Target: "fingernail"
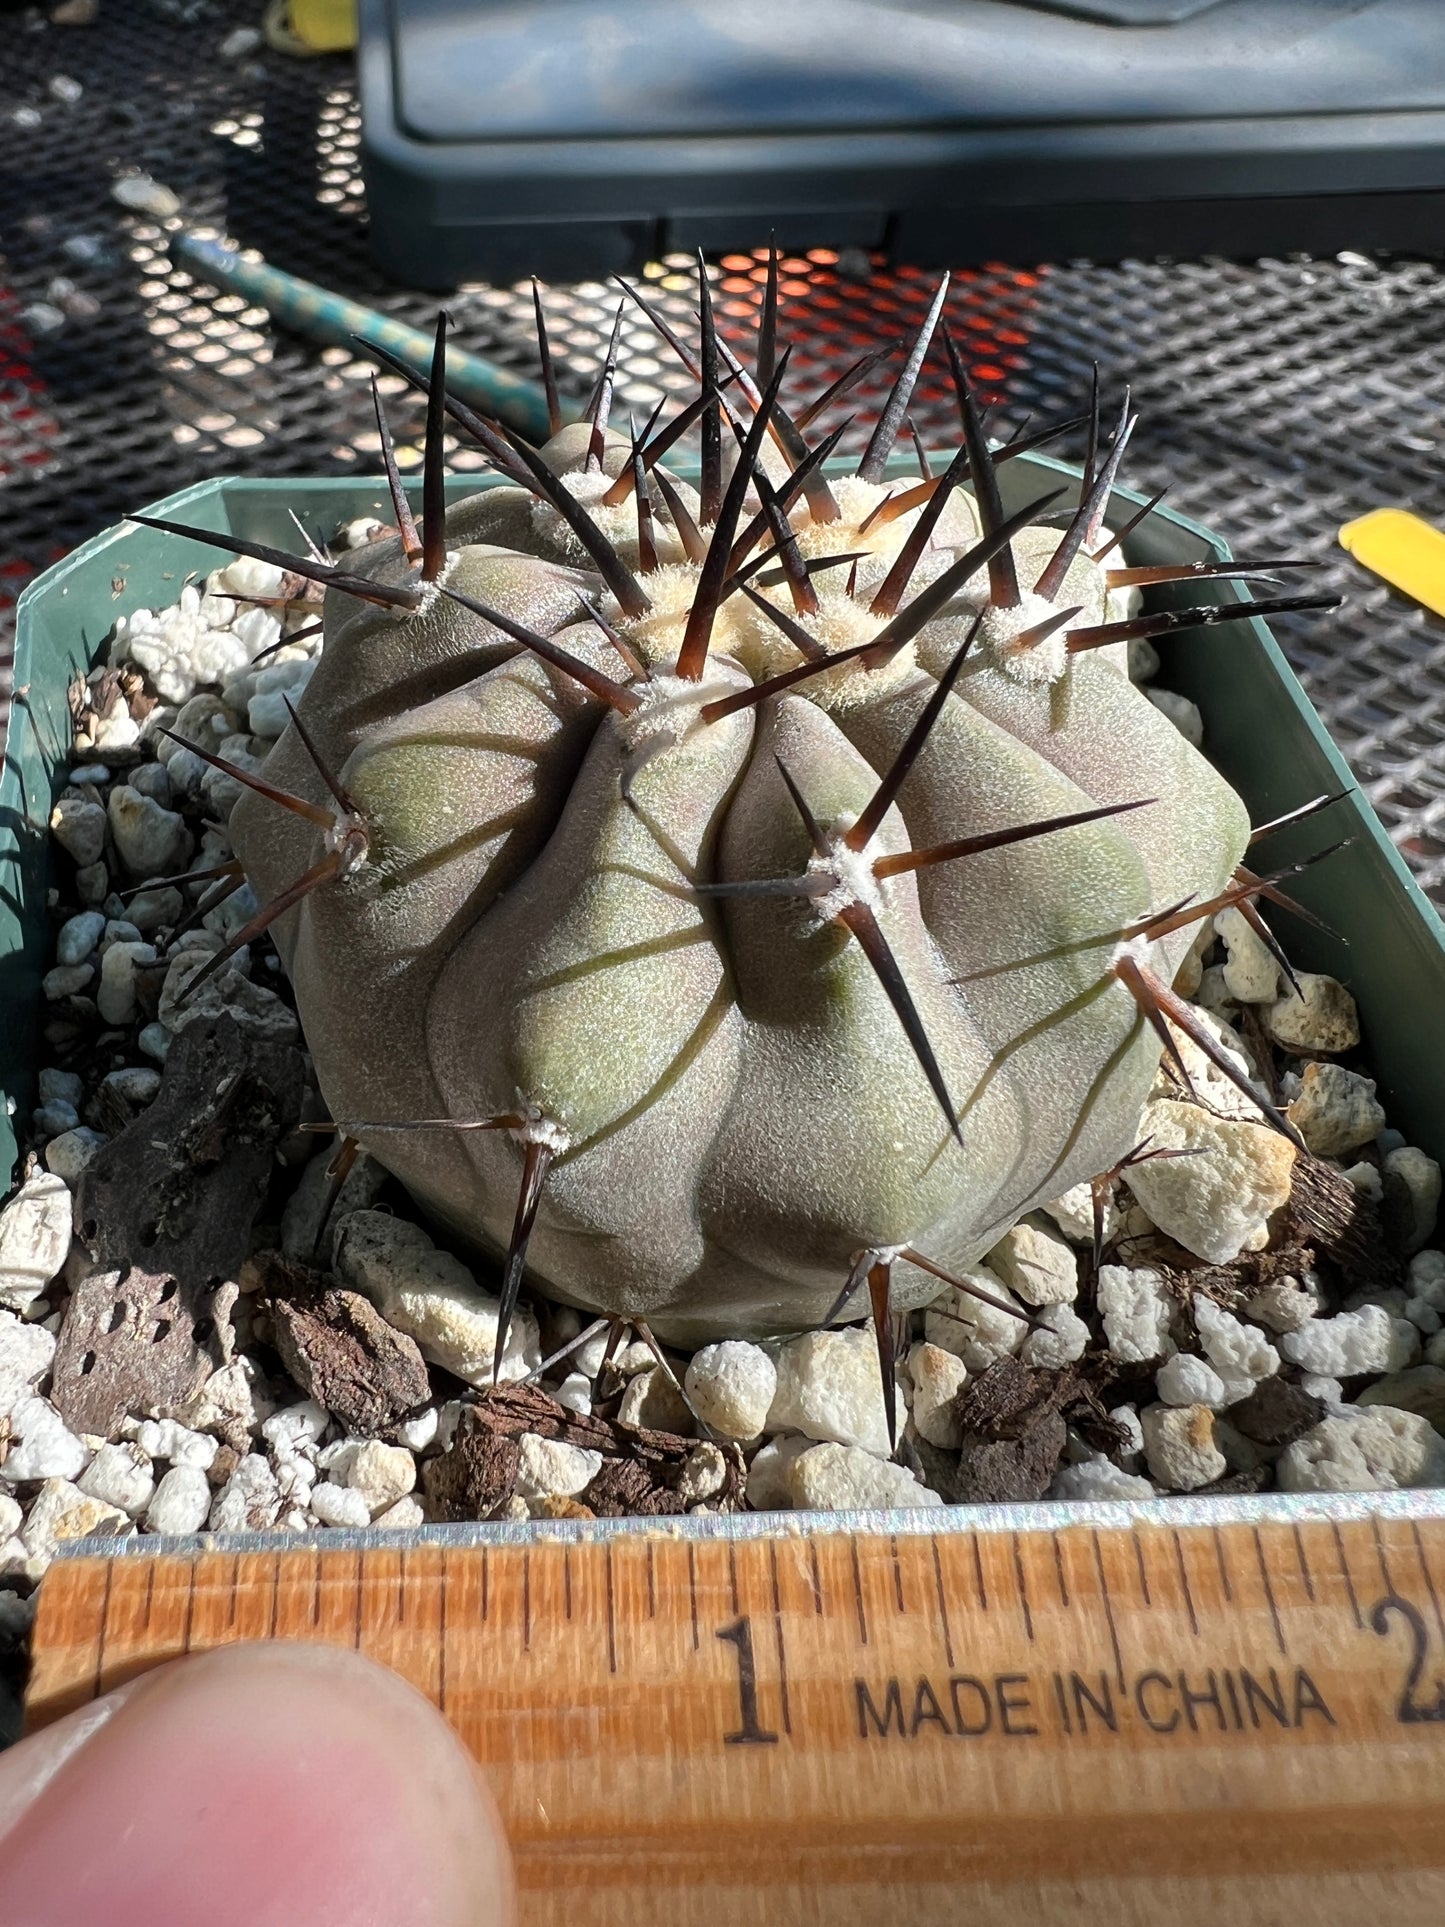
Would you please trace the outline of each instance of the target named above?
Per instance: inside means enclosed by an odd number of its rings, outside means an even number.
[[[9,1917],[33,1927],[73,1927],[78,1920],[103,1919],[112,1927],[290,1927],[348,1927],[375,1920],[427,1927],[501,1927],[515,1918],[512,1873],[499,1818],[470,1756],[434,1708],[398,1677],[346,1650],[280,1642],[227,1648],[167,1668],[145,1679],[48,1769],[20,1818],[0,1840],[0,1881]]]

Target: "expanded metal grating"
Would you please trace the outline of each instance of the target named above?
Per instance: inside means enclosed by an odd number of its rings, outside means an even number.
[[[169,263],[165,231],[185,224],[259,250],[273,263],[409,320],[428,322],[436,297],[386,285],[367,258],[356,102],[349,60],[223,50],[235,29],[255,25],[260,0],[101,0],[95,25],[57,27],[41,13],[4,12],[0,113],[0,604],[74,544],[133,508],[206,475],[367,472],[377,464],[365,363],[274,327],[263,311],[209,289]],[[1169,481],[1174,505],[1224,534],[1240,555],[1312,555],[1329,564],[1312,579],[1349,597],[1337,614],[1280,620],[1277,632],[1311,695],[1425,887],[1445,901],[1445,626],[1362,574],[1334,544],[1339,523],[1378,504],[1412,503],[1429,517],[1445,517],[1440,421],[1445,398],[1445,263],[1345,255],[1327,260],[1065,263],[1028,272],[996,265],[955,276],[948,313],[980,384],[1001,402],[1001,420],[1074,409],[1096,358],[1112,395],[1129,379],[1143,414],[1122,479],[1150,493]],[[797,393],[814,394],[868,346],[911,330],[932,292],[932,277],[822,250],[786,262],[782,304]],[[530,373],[535,368],[530,288],[467,287],[448,300],[463,345]],[[590,386],[615,309],[616,291],[590,282],[548,291],[552,333],[579,395]],[[622,398],[640,411],[688,381],[638,316],[623,326]],[[711,266],[722,326],[741,344],[756,327],[762,269],[750,256],[729,256]],[[117,175],[144,171],[180,195],[182,215],[165,222],[126,212],[110,195]],[[957,421],[939,369],[922,383],[913,412],[926,439],[953,443]],[[686,262],[667,260],[647,274],[675,322],[686,328],[694,308]],[[396,401],[398,428],[417,426],[410,403]]]

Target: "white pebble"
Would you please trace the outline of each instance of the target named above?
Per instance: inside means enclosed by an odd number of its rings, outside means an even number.
[[[169,1535],[184,1535],[199,1532],[206,1524],[212,1501],[211,1489],[204,1471],[195,1465],[179,1464],[167,1471],[158,1482],[145,1515],[145,1525],[152,1532]]]
[[[230,1532],[266,1530],[275,1523],[281,1506],[281,1496],[275,1475],[264,1457],[253,1453],[242,1457],[212,1504],[208,1524],[213,1531]]]
[[[80,1126],[51,1140],[45,1147],[45,1161],[48,1169],[73,1189],[81,1174],[108,1140],[105,1134],[86,1126]]]
[[[1147,698],[1176,728],[1195,749],[1202,747],[1204,731],[1201,712],[1190,699],[1176,692],[1162,689],[1148,689]]]
[[[1308,1371],[1338,1378],[1397,1371],[1414,1362],[1419,1350],[1419,1335],[1408,1320],[1393,1317],[1382,1305],[1367,1304],[1328,1318],[1316,1318],[1297,1331],[1282,1335],[1279,1346],[1285,1358]]]
[[[20,1398],[9,1414],[11,1440],[9,1452],[0,1466],[0,1479],[12,1485],[43,1479],[73,1480],[84,1468],[91,1454],[80,1438],[70,1431],[54,1406],[38,1396]]]
[[[870,1327],[809,1332],[780,1346],[776,1357],[777,1387],[766,1423],[768,1430],[798,1431],[813,1439],[860,1447],[885,1458],[892,1452],[880,1378],[877,1345]]]
[[[696,1429],[693,1414],[670,1374],[655,1366],[632,1377],[625,1390],[617,1412],[617,1422],[627,1427],[664,1431],[683,1436],[691,1435]]]
[[[1409,1206],[1409,1221],[1403,1228],[1402,1246],[1407,1255],[1422,1247],[1434,1231],[1441,1197],[1442,1181],[1440,1164],[1416,1147],[1405,1145],[1390,1150],[1384,1157],[1384,1175],[1401,1191]]]
[[[73,966],[58,966],[46,972],[42,980],[42,993],[47,1001],[56,1002],[81,993],[89,986],[95,975],[95,966],[88,962]]]
[[[28,1323],[8,1311],[0,1311],[0,1420],[5,1419],[22,1400],[28,1399],[51,1366],[56,1346],[55,1335],[42,1325]]]
[[[437,1407],[429,1407],[400,1422],[396,1428],[400,1441],[413,1453],[420,1454],[433,1444],[437,1437],[439,1418]]]
[[[1017,1309],[1014,1313],[950,1286],[929,1306],[925,1314],[925,1336],[928,1341],[960,1357],[970,1373],[979,1373],[1002,1357],[1017,1355],[1029,1331],[1017,1298],[989,1268],[975,1264],[958,1274],[994,1299]]]
[[[315,1486],[310,1495],[310,1511],[321,1524],[332,1527],[364,1527],[370,1524],[372,1514],[365,1495],[357,1490],[324,1481]]]
[[[1338,981],[1327,975],[1295,972],[1302,996],[1289,989],[1262,1013],[1265,1027],[1272,1040],[1289,1051],[1334,1054],[1351,1049],[1361,1041],[1355,1000]]]
[[[142,1053],[163,1064],[168,1054],[172,1040],[170,1032],[157,1020],[142,1027],[137,1036],[137,1044]]]
[[[1195,1294],[1193,1301],[1194,1320],[1204,1351],[1210,1362],[1224,1379],[1262,1380],[1277,1373],[1280,1363],[1279,1353],[1262,1333],[1241,1321],[1202,1294]]]
[[[940,1507],[944,1502],[938,1493],[919,1484],[905,1468],[862,1449],[839,1443],[822,1443],[797,1455],[789,1469],[789,1493],[795,1508],[814,1511]]]
[[[1068,1304],[1056,1303],[1042,1306],[1038,1314],[1038,1322],[1044,1329],[1030,1330],[1018,1354],[1025,1364],[1035,1368],[1058,1369],[1082,1357],[1090,1338],[1089,1327]]]
[[[1062,1466],[1056,1474],[1048,1494],[1051,1499],[1080,1502],[1146,1499],[1155,1496],[1156,1488],[1147,1478],[1122,1470],[1102,1454],[1097,1454],[1072,1465]]]
[[[19,1502],[7,1493],[0,1493],[0,1544],[18,1534],[23,1515]]]
[[[1287,1106],[1287,1114],[1315,1156],[1340,1157],[1373,1141],[1385,1124],[1385,1111],[1375,1098],[1375,1082],[1332,1062],[1312,1061],[1304,1065],[1299,1090]]]
[[[100,985],[97,994],[97,1006],[101,1017],[108,1025],[122,1026],[129,1024],[138,1011],[135,981],[137,965],[157,962],[157,952],[154,946],[144,941],[114,943],[105,953],[102,964]]]
[[[773,1359],[759,1346],[740,1340],[727,1340],[704,1347],[694,1355],[685,1373],[684,1386],[698,1416],[716,1431],[730,1438],[749,1440],[762,1433],[777,1389],[778,1375]]]
[[[1277,1467],[1278,1486],[1285,1491],[1364,1491],[1445,1484],[1445,1441],[1420,1414],[1383,1406],[1348,1408],[1330,1415],[1282,1452]]]
[[[791,1466],[798,1456],[813,1447],[814,1442],[797,1434],[787,1434],[771,1438],[758,1450],[750,1462],[746,1484],[746,1495],[749,1507],[754,1511],[785,1510],[792,1506],[790,1479]]]
[[[1097,1302],[1110,1352],[1121,1363],[1143,1364],[1174,1353],[1176,1346],[1170,1332],[1177,1307],[1160,1273],[1150,1269],[1105,1265],[1100,1268],[1097,1285]]]
[[[1146,1407],[1140,1415],[1149,1472],[1160,1484],[1172,1491],[1193,1491],[1223,1476],[1227,1469],[1226,1460],[1216,1444],[1213,1414],[1202,1403],[1186,1407],[1161,1405]]]
[[[100,1446],[90,1464],[77,1481],[80,1490],[136,1518],[147,1508],[156,1487],[152,1461],[139,1445],[129,1442],[107,1442]]]
[[[1343,1403],[1343,1387],[1339,1378],[1306,1372],[1301,1374],[1298,1382],[1302,1390],[1329,1405]]]
[[[714,1497],[722,1490],[726,1480],[728,1462],[721,1448],[711,1441],[704,1441],[695,1447],[684,1462],[675,1488],[677,1495],[689,1509]]]
[[[956,1409],[957,1396],[967,1382],[967,1368],[959,1356],[927,1341],[913,1345],[908,1355],[908,1372],[913,1384],[912,1418],[915,1429],[924,1440],[943,1449],[958,1451],[962,1441],[962,1430]]]
[[[1230,998],[1244,1004],[1267,1004],[1275,1002],[1279,994],[1280,970],[1269,949],[1238,907],[1231,905],[1214,916],[1213,929],[1226,945],[1229,959],[1222,968],[1223,982]]]
[[[1069,1244],[1037,1218],[1027,1217],[1019,1221],[988,1254],[987,1265],[1020,1301],[1031,1307],[1072,1303],[1078,1290],[1078,1262]]]
[[[1175,1407],[1206,1406],[1213,1410],[1221,1410],[1226,1402],[1226,1389],[1223,1379],[1206,1361],[1196,1355],[1179,1353],[1165,1361],[1156,1373],[1155,1384],[1159,1398],[1164,1404]]]
[[[92,799],[63,796],[55,806],[50,819],[52,835],[79,867],[94,865],[100,858],[104,847],[107,821],[106,810]]]
[[[306,1399],[276,1411],[261,1424],[261,1435],[274,1448],[281,1449],[305,1445],[315,1445],[322,1439],[330,1423],[329,1413],[316,1400]]]
[[[1129,1186],[1155,1224],[1195,1254],[1214,1264],[1229,1263],[1264,1234],[1269,1216],[1288,1199],[1295,1156],[1293,1144],[1268,1126],[1211,1114],[1199,1105],[1168,1099],[1148,1104],[1139,1128],[1155,1149],[1188,1149],[1194,1156],[1142,1161],[1129,1170]]]
[[[62,1543],[85,1537],[128,1537],[134,1529],[125,1512],[87,1494],[63,1476],[47,1477],[32,1505],[19,1534],[30,1556],[48,1560]]]
[[[423,1524],[425,1515],[421,1502],[412,1494],[400,1499],[371,1522],[378,1528],[414,1530]]]
[[[1086,1180],[1072,1187],[1058,1198],[1042,1207],[1070,1242],[1078,1246],[1092,1247],[1094,1238],[1093,1190]],[[1121,1214],[1115,1199],[1111,1196],[1105,1199],[1102,1223],[1104,1242],[1111,1242],[1121,1229]]]
[[[113,787],[108,804],[109,824],[117,852],[129,873],[138,879],[180,872],[191,847],[183,817],[128,784]]]
[[[185,1466],[207,1471],[214,1461],[219,1448],[216,1438],[198,1430],[193,1430],[173,1418],[156,1420],[148,1419],[141,1422],[136,1430],[136,1442],[154,1459],[176,1466]]]
[[[83,911],[69,918],[62,926],[57,935],[55,951],[57,963],[62,966],[71,966],[86,962],[98,945],[105,930],[105,917],[97,911]]]
[[[347,1450],[327,1468],[333,1481],[361,1494],[374,1516],[411,1492],[416,1484],[416,1465],[412,1453],[403,1446],[393,1446],[376,1439],[347,1442]]]
[[[0,1307],[21,1311],[31,1304],[60,1272],[71,1247],[73,1203],[65,1182],[51,1171],[30,1177],[0,1213]]]
[[[553,1497],[575,1497],[587,1487],[601,1468],[602,1455],[558,1440],[549,1440],[531,1433],[521,1435],[518,1473],[515,1484],[516,1494],[529,1502]]]
[[[1245,1308],[1248,1315],[1277,1333],[1299,1330],[1320,1311],[1322,1299],[1318,1286],[1311,1281],[1283,1278],[1262,1287],[1247,1300]]]
[[[128,1104],[141,1107],[153,1101],[159,1091],[161,1081],[159,1072],[149,1067],[128,1066],[107,1074],[102,1081],[101,1090],[111,1092]]]
[[[558,1404],[580,1415],[589,1415],[593,1408],[593,1383],[579,1371],[567,1375],[551,1394]]]

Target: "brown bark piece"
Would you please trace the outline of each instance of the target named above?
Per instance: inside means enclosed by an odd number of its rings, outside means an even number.
[[[363,1295],[324,1283],[319,1275],[267,1253],[264,1264],[275,1345],[291,1377],[352,1434],[394,1440],[398,1423],[431,1399],[430,1373],[414,1340],[392,1328]]]
[[[275,1145],[299,1116],[303,1084],[302,1055],[290,1046],[255,1043],[225,1015],[195,1022],[175,1038],[155,1103],[99,1152],[80,1180],[77,1213],[80,1235],[96,1269],[75,1288],[58,1341],[52,1396],[72,1430],[109,1435],[126,1414],[185,1402],[229,1355],[229,1309],[255,1217],[270,1182]]]
[[[1049,1409],[1037,1414],[1020,1436],[989,1441],[965,1439],[951,1492],[944,1495],[961,1504],[992,1504],[1039,1500],[1043,1497],[1054,1477],[1067,1440],[1067,1425],[1058,1410]]]
[[[1302,1386],[1272,1377],[1262,1381],[1248,1397],[1229,1408],[1228,1418],[1238,1431],[1256,1444],[1284,1447],[1301,1437],[1322,1419],[1325,1409],[1323,1401],[1304,1390]]]
[[[423,1483],[434,1517],[455,1521],[486,1519],[511,1496],[519,1469],[520,1449],[516,1441],[476,1425],[471,1407],[463,1417],[451,1446],[444,1454],[423,1464]]]

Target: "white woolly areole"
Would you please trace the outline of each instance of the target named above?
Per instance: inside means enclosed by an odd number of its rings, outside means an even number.
[[[508,1133],[519,1143],[540,1145],[554,1155],[560,1155],[570,1148],[571,1139],[561,1126],[531,1105],[527,1105],[525,1121]]]
[[[629,715],[618,718],[618,728],[625,745],[630,751],[660,738],[678,741],[696,723],[699,710],[704,703],[736,693],[739,683],[716,674],[694,682],[673,674],[661,673],[646,682],[634,682],[630,686],[639,699],[639,707]]]
[[[1055,683],[1068,667],[1067,626],[1061,626],[1041,642],[1021,648],[1014,646],[1018,637],[1061,611],[1058,605],[1031,592],[1025,592],[1016,608],[988,606],[979,633],[979,644],[985,655],[1014,679],[1023,683]]]
[[[415,591],[422,597],[414,609],[388,609],[384,612],[395,622],[408,622],[416,615],[425,615],[447,582],[451,582],[451,573],[462,558],[461,549],[448,549],[441,565],[441,573],[430,582],[423,582],[421,577],[402,586]]]
[[[1111,967],[1126,958],[1131,959],[1141,967],[1151,968],[1151,940],[1144,933],[1140,935],[1123,940],[1115,946],[1110,956]]]
[[[814,520],[805,494],[790,513],[801,552],[808,558],[862,549],[890,556],[896,554],[919,511],[915,510],[892,520],[880,520],[860,534],[860,526],[891,493],[901,492],[895,487],[872,483],[855,476],[828,477],[830,489],[840,511],[839,519],[827,523]]]
[[[860,903],[877,915],[886,904],[883,889],[873,870],[873,860],[866,852],[855,852],[843,842],[844,828],[827,835],[828,849],[809,858],[805,874],[829,880],[831,887],[813,900],[813,908],[821,921],[833,921],[847,908]]]
[[[561,473],[556,479],[588,513],[601,532],[629,565],[636,567],[638,552],[636,504],[632,492],[620,504],[606,505],[602,499],[618,478],[601,470],[578,470]],[[551,504],[534,499],[531,509],[533,526],[540,537],[590,566],[591,560],[572,528]],[[654,503],[653,536],[661,565],[681,561],[683,553],[676,531]],[[647,587],[650,595],[653,578],[649,575]]]

